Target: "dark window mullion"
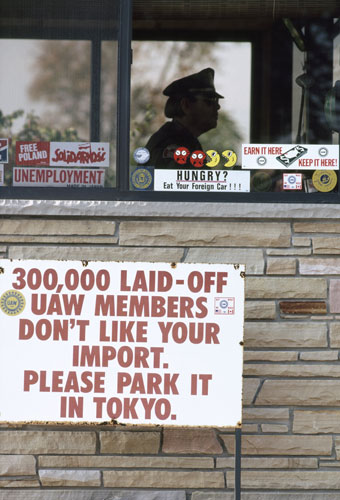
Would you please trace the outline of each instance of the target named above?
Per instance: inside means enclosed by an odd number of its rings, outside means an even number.
[[[129,144],[130,122],[130,89],[131,67],[131,46],[132,24],[132,0],[122,0],[120,4],[120,20],[119,24],[120,28],[118,42],[118,71],[117,114],[117,186],[121,191],[125,191],[129,189]]]

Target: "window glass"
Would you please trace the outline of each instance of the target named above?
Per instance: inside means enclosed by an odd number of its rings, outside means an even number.
[[[338,193],[339,137],[335,116],[340,115],[339,20],[322,11],[322,5],[309,11],[311,18],[306,17],[306,11],[297,6],[287,5],[285,15],[276,14],[275,2],[259,2],[253,11],[245,5],[233,9],[231,3],[215,1],[209,6],[197,1],[189,6],[175,0],[170,6],[163,1],[142,11],[140,0],[134,0],[135,40],[133,44],[134,57],[132,71],[130,159],[130,190],[147,191],[226,194],[231,193],[280,193],[281,199],[304,193]],[[148,32],[153,39],[147,41]]]
[[[118,52],[118,45],[117,41],[103,41],[101,45],[101,89],[100,112],[100,140],[110,144],[110,164],[106,172],[105,183],[105,187],[111,187],[116,186],[116,162],[117,140],[117,74]]]
[[[38,9],[35,0],[27,1],[23,4],[4,0],[2,7],[2,32],[5,37],[0,40],[0,64],[3,69],[0,85],[0,185],[2,190],[7,187],[34,188],[48,187],[59,188],[95,188],[114,187],[116,180],[117,90],[117,49],[119,1],[96,0],[79,4],[75,2],[46,0]]]

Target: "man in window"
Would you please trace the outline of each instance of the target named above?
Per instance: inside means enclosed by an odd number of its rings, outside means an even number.
[[[214,84],[214,70],[209,67],[199,72],[177,80],[173,82],[163,90],[163,94],[168,97],[164,112],[166,117],[172,119],[164,124],[157,132],[152,135],[146,145],[150,153],[150,159],[149,164],[157,168],[180,168],[181,162],[174,161],[174,155],[178,149],[185,155],[202,150],[198,137],[202,134],[217,126],[219,103],[219,99],[224,97],[216,92]],[[184,158],[181,164],[187,168],[192,167],[188,159]]]

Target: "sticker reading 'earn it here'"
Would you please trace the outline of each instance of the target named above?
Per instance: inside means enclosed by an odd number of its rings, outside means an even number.
[[[303,170],[339,170],[339,146],[335,145],[321,145],[299,144],[295,145],[289,144],[242,144],[242,169],[256,169]]]
[[[55,166],[82,167],[86,166],[91,167],[109,167],[109,143],[91,142],[82,143],[76,142],[40,142],[18,141],[16,144],[16,166]]]

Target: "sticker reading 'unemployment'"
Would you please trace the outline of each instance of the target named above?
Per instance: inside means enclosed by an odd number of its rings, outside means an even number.
[[[186,170],[182,169],[174,170],[168,170],[162,169],[154,171],[154,191],[161,191],[208,192],[222,193],[220,192],[250,192],[250,172],[242,171],[212,170]]]
[[[339,170],[339,145],[315,145],[269,144],[242,144],[242,169],[267,169],[271,170],[275,169],[286,170]]]
[[[1,259],[0,280],[0,422],[110,422],[114,419],[117,423],[188,426],[237,426],[241,419],[244,298],[244,265],[190,263],[106,262],[57,261]]]
[[[109,167],[109,143],[93,142],[41,142],[19,141],[16,144],[16,166],[47,166],[82,167]]]
[[[80,169],[50,168],[46,167],[42,168],[27,167],[13,167],[13,186],[23,186],[27,187],[31,186],[40,187],[96,187],[104,185],[105,169]]]

